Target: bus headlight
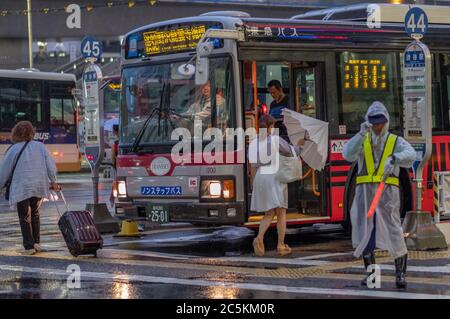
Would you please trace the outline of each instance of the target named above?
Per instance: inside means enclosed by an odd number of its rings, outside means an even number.
[[[126,185],[126,181],[118,181],[117,184],[117,195],[122,198],[127,196]]]
[[[212,197],[220,197],[222,193],[222,186],[220,182],[218,181],[213,181],[209,183],[209,195]]]
[[[201,185],[201,199],[231,199],[235,198],[235,184],[233,179],[223,179],[221,180],[202,180]]]
[[[235,189],[234,180],[224,180],[223,183],[223,197],[226,199],[231,199],[235,197]]]

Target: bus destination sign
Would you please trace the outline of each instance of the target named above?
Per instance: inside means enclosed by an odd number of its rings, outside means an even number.
[[[186,27],[165,31],[152,31],[144,32],[143,35],[145,50],[145,54],[148,56],[156,54],[177,52],[192,49],[194,49],[206,30],[206,25],[198,25],[196,26]]]
[[[179,53],[194,50],[207,29],[212,28],[222,28],[220,25],[208,23],[170,26],[167,28],[154,28],[140,31],[132,34],[127,37],[125,57],[129,59],[154,56],[165,54]],[[223,43],[214,43],[215,48],[221,47]]]

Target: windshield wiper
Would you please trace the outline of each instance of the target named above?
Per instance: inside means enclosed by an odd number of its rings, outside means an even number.
[[[183,117],[182,115],[178,113],[175,109],[171,107],[171,101],[170,97],[171,91],[171,84],[169,83],[168,82],[166,92],[166,96],[164,97],[164,101],[159,118],[158,131],[158,136],[161,136],[161,132],[160,128],[161,122],[161,118],[163,119],[164,123],[164,131],[165,137],[169,137],[169,124],[172,130],[177,128],[172,118],[172,114],[178,117]]]
[[[163,101],[166,83],[164,81],[163,85],[160,99],[159,104],[159,106],[151,111],[150,115],[149,115],[138,133],[131,150],[135,154],[139,146],[141,140],[151,120],[156,113],[157,111],[160,116],[161,112],[161,109]]]
[[[161,97],[161,101],[164,103],[160,103],[160,112],[158,118],[158,128],[157,132],[159,138],[161,135],[161,119],[163,116],[164,120],[164,130],[166,138],[167,136],[167,118],[170,117],[170,113],[168,111],[170,108],[170,90],[171,88],[170,83],[167,83],[167,89],[162,92]]]

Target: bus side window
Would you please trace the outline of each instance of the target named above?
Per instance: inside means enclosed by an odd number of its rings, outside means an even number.
[[[72,89],[72,85],[62,84],[50,84],[50,126],[57,129],[60,132],[64,132],[71,135],[76,134],[77,129],[76,116],[76,111],[75,102],[71,93]]]
[[[244,99],[246,115],[246,123],[250,123],[253,115],[255,124],[249,127],[257,126],[255,121],[256,115],[261,116],[270,112],[270,105],[273,99],[268,90],[267,85],[271,80],[277,80],[281,82],[283,88],[283,92],[286,96],[288,100],[290,95],[289,64],[279,62],[266,62],[244,61],[243,64]],[[256,77],[256,104],[255,101],[255,85],[253,77]]]
[[[25,120],[30,120],[37,129],[42,129],[43,125],[42,90],[41,92],[42,86],[41,82],[33,81],[35,82],[7,79],[9,80],[0,80],[0,129],[9,131],[18,121]]]
[[[305,115],[312,117],[316,117],[316,95],[315,88],[316,84],[315,73],[315,67],[301,67],[303,68],[294,69],[295,79],[295,105],[295,111],[299,112]]]

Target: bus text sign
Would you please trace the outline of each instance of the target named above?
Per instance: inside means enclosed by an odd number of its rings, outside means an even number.
[[[414,41],[407,48],[404,54],[404,99],[405,131],[405,138],[412,142],[421,142],[426,143],[431,131],[430,121],[431,115],[431,105],[428,105],[428,89],[427,82],[429,77],[426,58],[427,56],[427,48],[421,43]]]

